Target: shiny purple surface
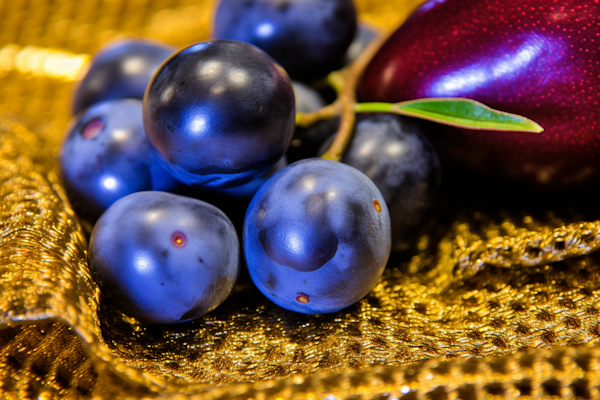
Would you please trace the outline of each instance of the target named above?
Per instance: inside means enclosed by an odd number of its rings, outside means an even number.
[[[540,134],[462,130],[451,128],[432,138],[443,159],[486,173],[523,182],[555,187],[585,184],[600,177],[600,131],[598,126],[600,90],[600,3],[577,0],[433,0],[425,4],[390,37],[366,70],[359,88],[359,100],[396,102],[410,99],[432,97],[462,97],[478,100],[494,108],[523,115],[541,124],[546,130]]]

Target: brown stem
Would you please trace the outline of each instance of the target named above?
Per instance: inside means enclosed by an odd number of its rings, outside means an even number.
[[[337,100],[330,104],[315,111],[308,113],[298,113],[296,116],[296,125],[300,127],[305,128],[309,127],[318,121],[324,119],[332,118],[339,115],[341,110],[341,103]]]
[[[347,69],[344,83],[338,93],[338,101],[341,106],[340,126],[333,142],[322,158],[340,161],[344,151],[351,139],[355,121],[356,88],[359,80],[362,74],[374,56],[389,36],[389,34],[382,34],[370,44],[356,60]]]

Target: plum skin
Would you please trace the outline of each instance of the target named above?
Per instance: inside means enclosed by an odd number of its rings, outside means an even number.
[[[89,253],[89,264],[92,275],[99,286],[103,297],[126,314],[148,323],[169,324],[184,322],[197,318],[211,311],[224,301],[233,288],[239,274],[240,262],[240,250],[238,237],[232,224],[222,211],[213,206],[199,200],[163,192],[153,191],[135,193],[118,200],[103,214],[94,227],[90,240]]]
[[[444,127],[441,135],[429,135],[443,162],[462,167],[472,175],[508,179],[512,181],[543,188],[555,189],[584,186],[600,181],[600,146],[598,94],[597,88],[600,84],[599,52],[596,45],[600,31],[597,18],[600,13],[600,4],[574,0],[530,0],[526,1],[472,0],[448,0],[444,1],[429,1],[392,34],[366,69],[359,86],[359,100],[394,102],[427,97],[462,97],[474,99],[497,109],[522,115],[539,123],[545,129],[541,134],[464,130]]]
[[[342,67],[346,51],[354,37],[357,24],[355,7],[352,0],[221,0],[216,9],[213,27],[213,37],[219,39],[232,39],[251,43],[262,49],[282,65],[294,80],[309,81],[323,77],[328,73]]]
[[[356,168],[366,174],[382,192],[390,213],[392,230],[392,252],[405,251],[414,243],[431,219],[441,191],[441,171],[439,159],[416,120],[391,114],[364,114],[358,116],[354,134],[350,143],[343,156],[341,161]]]
[[[382,194],[366,176],[354,168],[338,162],[316,158],[297,161],[275,174],[256,194],[247,210],[243,231],[244,252],[251,278],[260,291],[273,302],[286,309],[304,314],[318,314],[338,311],[355,303],[365,296],[375,285],[385,267],[391,251],[391,233],[389,213]]]
[[[261,50],[247,43],[228,40],[217,40],[193,44],[172,55],[154,75],[145,92],[143,114],[144,126],[155,155],[169,173],[181,182],[196,188],[225,188],[240,185],[267,171],[282,157],[290,143],[295,124],[294,97],[291,81],[283,69]]]
[[[142,120],[142,101],[133,99],[116,99],[95,104],[74,118],[69,125],[61,150],[61,170],[66,190],[77,209],[91,218],[95,219],[119,198],[132,193],[152,189],[153,175],[151,171],[152,159],[150,147],[144,132]],[[96,129],[102,129],[93,137],[85,137],[86,131],[92,123],[98,124]]]
[[[148,83],[156,70],[176,49],[164,44],[147,40],[135,39],[125,39],[105,47],[95,54],[87,70],[75,88],[71,108],[74,115],[93,105],[102,101],[123,98],[133,98],[142,100]]]
[[[286,157],[284,156],[269,170],[265,173],[246,183],[238,186],[217,190],[215,192],[219,193],[231,198],[236,198],[242,201],[245,200],[249,202],[259,189],[277,172],[288,165]]]

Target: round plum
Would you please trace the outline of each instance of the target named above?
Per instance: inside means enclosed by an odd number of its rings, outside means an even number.
[[[416,239],[419,233],[431,218],[441,190],[441,170],[438,156],[418,125],[413,119],[390,114],[359,115],[352,139],[342,158],[343,162],[356,168],[367,175],[381,191],[390,211],[392,231],[392,251],[406,251]]]
[[[298,313],[315,314],[334,312],[349,306],[364,297],[375,285],[386,265],[391,249],[390,217],[382,194],[368,177],[358,170],[343,163],[316,158],[297,161],[275,174],[257,193],[250,204],[244,221],[243,236],[245,256],[251,278],[261,292],[279,306]]]
[[[352,0],[220,0],[215,15],[213,36],[218,39],[229,39],[238,40],[254,44],[266,52],[282,65],[293,79],[308,81],[323,77],[331,71],[341,67],[347,50],[354,37],[357,24],[356,10]]]
[[[154,191],[136,193],[125,197],[114,203],[99,219],[92,232],[89,249],[89,263],[92,274],[105,298],[126,314],[148,323],[170,324],[184,322],[200,317],[214,309],[225,300],[232,290],[239,274],[240,262],[240,250],[238,237],[232,224],[225,214],[215,207],[199,200],[163,192]]]
[[[142,120],[142,101],[133,99],[118,99],[97,103],[78,115],[70,124],[67,135],[63,143],[60,159],[62,176],[69,197],[80,212],[95,219],[119,198],[132,193],[152,189],[151,156],[150,147],[144,132]]]
[[[126,39],[114,43],[102,49],[95,55],[81,80],[75,89],[71,106],[73,114],[77,114],[92,105],[102,101],[123,98],[134,98],[142,100],[147,86],[153,74],[158,68],[176,49],[170,46],[156,42],[138,39]]]
[[[194,44],[179,51],[166,61],[153,77],[146,91],[143,110],[144,126],[157,158],[169,172],[180,181],[196,188],[224,188],[240,185],[267,171],[282,157],[290,143],[295,124],[294,97],[291,81],[283,69],[261,50],[250,44],[228,40],[218,40]]]

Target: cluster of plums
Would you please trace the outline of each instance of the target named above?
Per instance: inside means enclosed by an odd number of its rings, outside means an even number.
[[[356,13],[351,0],[222,0],[217,8],[212,40],[196,43],[177,51],[162,44],[139,40],[117,42],[98,53],[74,93],[72,110],[75,115],[64,142],[61,158],[64,183],[73,204],[82,215],[96,221],[90,240],[89,265],[103,295],[127,314],[151,323],[176,323],[200,317],[224,301],[236,282],[244,258],[254,284],[273,302],[292,311],[311,314],[338,311],[358,301],[372,289],[386,265],[391,251],[405,251],[430,217],[440,189],[440,161],[414,121],[389,114],[359,115],[352,141],[340,163],[316,157],[337,129],[337,120],[325,120],[306,130],[295,129],[295,113],[312,111],[326,105],[322,97],[307,84],[350,62],[375,35],[356,25]],[[463,31],[451,15],[456,7],[475,10],[496,6],[505,11],[512,7],[490,0],[432,1],[425,4],[388,42],[367,71],[360,88],[360,97],[374,101],[394,97],[425,97],[473,94],[489,100],[494,79],[515,75],[556,43],[549,40],[540,42],[530,29],[501,56],[490,38],[488,55],[474,59],[466,48],[462,64],[440,76],[429,58],[413,54],[437,54],[433,46],[441,46],[447,54],[457,54],[450,49],[452,35],[480,35],[476,22]],[[200,199],[208,193],[238,199],[246,212],[240,241],[233,223],[220,209]],[[411,57],[398,61],[390,57],[402,43]],[[443,44],[426,41],[428,29],[448,38]],[[426,90],[419,89],[409,82],[426,83]],[[535,16],[545,15],[541,2]],[[495,69],[490,60],[504,63]]]

